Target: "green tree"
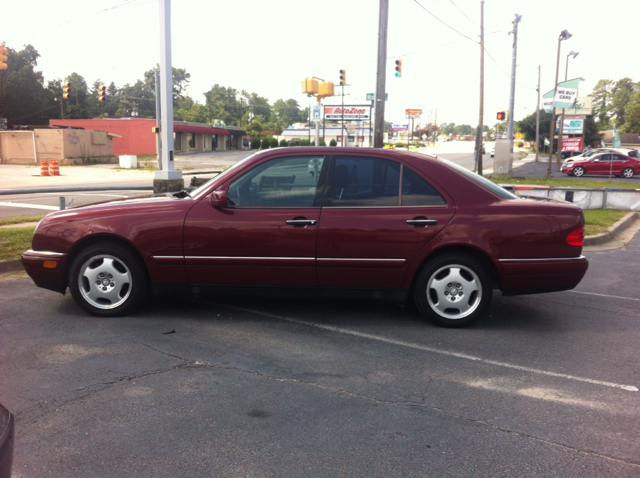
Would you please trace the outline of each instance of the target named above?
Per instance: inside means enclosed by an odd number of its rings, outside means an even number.
[[[625,108],[625,122],[623,127],[619,130],[623,133],[640,133],[640,89],[631,96],[629,102]]]
[[[243,110],[242,105],[237,98],[237,90],[230,87],[229,88],[215,84],[209,91],[204,93],[206,100],[205,105],[209,113],[209,116],[212,121],[215,120],[222,121],[226,124],[234,126],[241,126]]]
[[[593,98],[593,114],[600,130],[608,129],[611,127],[610,122],[610,116],[609,111],[613,95],[614,81],[607,79],[601,79],[595,86],[592,92],[589,96]]]
[[[19,124],[47,124],[49,118],[54,117],[60,110],[52,91],[45,88],[43,74],[35,69],[39,54],[32,45],[27,45],[20,52],[9,48],[7,55],[7,70],[0,70],[0,116],[8,119],[10,125]]]
[[[631,97],[637,89],[636,84],[628,77],[617,81],[613,89],[613,96],[611,104],[611,111],[616,120],[616,126],[619,128],[623,126],[625,122],[625,109]]]
[[[518,129],[523,135],[523,137],[526,141],[535,143],[536,135],[536,113],[534,112],[520,121],[515,123]],[[539,151],[544,150],[544,139],[548,137],[549,133],[551,117],[551,113],[547,113],[542,109],[540,110],[539,133],[539,143],[537,146]],[[506,131],[506,125],[499,123],[495,126],[500,127],[502,131]]]

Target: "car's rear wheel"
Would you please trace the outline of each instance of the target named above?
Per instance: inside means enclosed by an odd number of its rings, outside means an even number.
[[[625,178],[631,178],[633,177],[635,173],[633,169],[630,167],[626,167],[622,172],[622,176]]]
[[[463,327],[469,325],[479,319],[490,305],[492,292],[488,275],[481,263],[471,256],[464,254],[446,254],[427,263],[420,272],[414,286],[414,301],[421,314],[439,326],[450,327]]]
[[[77,304],[86,311],[96,316],[107,317],[123,315],[132,311],[141,304],[147,296],[148,288],[148,279],[143,265],[137,256],[126,248],[116,244],[102,242],[88,247],[78,254],[70,267],[69,287],[72,295]]]
[[[578,166],[574,168],[572,174],[576,177],[580,177],[584,175],[585,174],[585,170],[583,167],[579,166]]]

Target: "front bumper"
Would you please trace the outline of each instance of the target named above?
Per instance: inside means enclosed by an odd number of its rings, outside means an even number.
[[[21,261],[26,271],[38,287],[55,291],[64,294],[66,290],[67,286],[65,274],[65,267],[69,254],[53,252],[28,250],[22,254]]]
[[[502,273],[502,295],[513,295],[539,293],[568,290],[575,288],[585,275],[588,268],[588,260],[583,256],[570,258],[547,258],[525,259],[503,259],[499,260]]]

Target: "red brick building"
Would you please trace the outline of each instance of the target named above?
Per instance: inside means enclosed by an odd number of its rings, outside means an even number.
[[[50,120],[50,125],[65,126],[95,130],[100,130],[120,136],[113,139],[113,152],[115,156],[126,155],[137,155],[156,154],[156,137],[151,128],[156,126],[156,120],[144,118],[106,118],[104,119],[80,119]],[[174,152],[219,151],[231,149],[242,149],[242,137],[246,134],[241,128],[225,126],[224,128],[217,128],[209,124],[174,121]]]

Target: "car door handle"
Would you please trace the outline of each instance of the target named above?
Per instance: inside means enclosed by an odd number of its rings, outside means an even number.
[[[413,219],[411,220],[407,220],[406,223],[410,225],[437,225],[437,220],[433,219]]]
[[[297,226],[304,225],[316,225],[317,221],[315,220],[297,219],[293,219],[295,220],[287,220],[285,224]]]

